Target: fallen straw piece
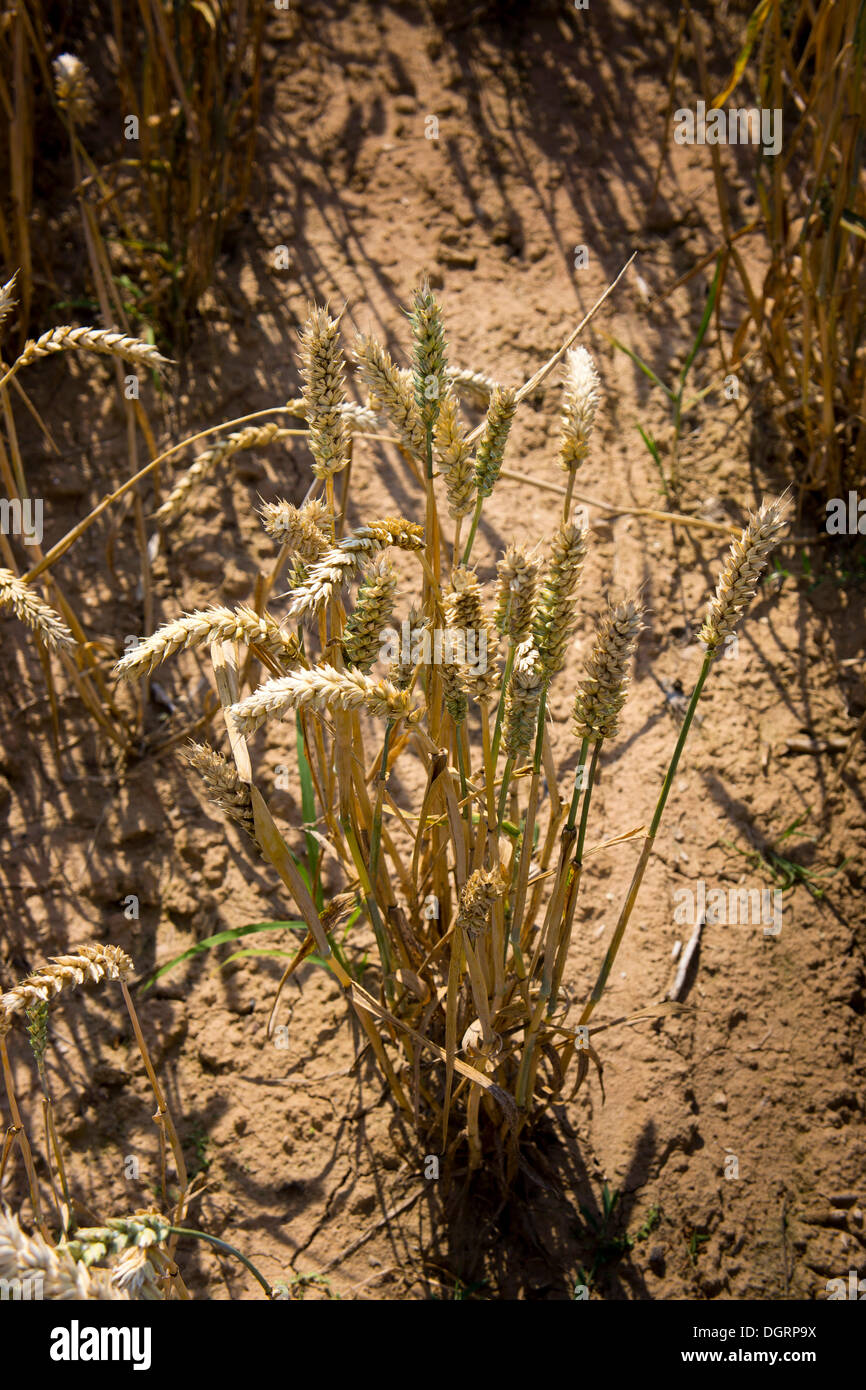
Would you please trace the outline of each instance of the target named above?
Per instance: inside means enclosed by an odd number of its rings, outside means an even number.
[[[678,969],[673,984],[665,997],[670,1001],[678,1001],[683,993],[692,961],[699,947],[703,928],[705,924],[705,917],[703,912],[699,917],[693,933],[682,952]]]

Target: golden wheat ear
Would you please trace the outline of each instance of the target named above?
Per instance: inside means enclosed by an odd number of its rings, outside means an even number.
[[[10,608],[20,620],[26,624],[45,645],[56,651],[70,650],[76,646],[72,633],[56,612],[39,597],[30,586],[8,569],[0,568],[0,609]]]
[[[755,594],[761,577],[767,565],[770,553],[780,541],[782,533],[787,523],[791,500],[791,492],[788,488],[779,498],[763,503],[757,514],[751,517],[741,536],[732,542],[728,559],[720,575],[714,597],[709,602],[707,616],[699,634],[709,653],[715,655],[727,636],[732,633],[747,604]]]
[[[619,715],[625,703],[628,683],[628,669],[642,626],[643,607],[636,598],[628,598],[613,609],[601,622],[591,653],[586,662],[586,673],[579,685],[574,706],[574,732],[576,737],[594,742],[613,737],[617,730]]]
[[[349,432],[344,414],[345,398],[345,366],[340,342],[339,319],[334,319],[322,307],[312,307],[301,335],[302,362],[301,369],[304,386],[303,398],[305,415],[309,425],[309,443],[313,458],[313,471],[316,477],[323,480],[331,478],[347,466],[349,454]]]
[[[44,1001],[51,1001],[61,993],[74,989],[88,982],[98,983],[104,979],[123,981],[133,968],[132,959],[119,947],[91,944],[78,947],[73,953],[53,958],[0,997],[0,1004],[7,1015],[14,1015],[38,1006]]]
[[[376,680],[357,671],[340,671],[330,665],[322,665],[267,682],[254,693],[230,707],[238,729],[245,734],[252,733],[269,718],[281,718],[291,709],[310,707],[320,710],[340,710],[365,709],[375,717],[388,719],[409,718],[418,714],[409,692],[398,690],[389,680]]]
[[[164,661],[179,651],[225,641],[242,643],[258,647],[284,665],[293,665],[304,658],[299,642],[293,635],[284,633],[278,622],[268,614],[260,615],[242,604],[236,610],[220,607],[194,612],[165,624],[122,658],[112,670],[117,679],[135,680],[148,674]]]
[[[526,546],[511,544],[497,564],[498,581],[494,621],[498,629],[514,646],[519,646],[529,638],[537,592],[540,567],[540,559],[530,557]]]

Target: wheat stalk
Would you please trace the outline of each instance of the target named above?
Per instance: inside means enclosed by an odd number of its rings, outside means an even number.
[[[74,953],[53,958],[0,997],[0,1007],[9,1016],[24,1012],[37,1006],[43,1001],[51,1001],[62,992],[73,989],[89,981],[98,982],[104,979],[123,980],[134,967],[131,958],[118,947],[89,944],[77,947]]]
[[[51,650],[60,651],[72,649],[76,645],[70,630],[55,611],[48,605],[23,581],[10,570],[0,567],[0,608],[11,608],[15,615],[30,628]]]
[[[218,606],[211,609],[194,612],[165,624],[116,663],[113,673],[117,679],[135,680],[148,674],[164,661],[178,651],[224,641],[235,641],[260,648],[283,664],[293,664],[304,659],[300,644],[294,636],[284,633],[278,622],[269,614],[260,615],[244,605],[232,610],[226,607]]]
[[[322,710],[350,710],[363,708],[376,717],[391,719],[402,718],[417,718],[419,712],[412,702],[410,692],[398,690],[389,680],[376,680],[357,671],[340,671],[329,665],[322,665],[267,682],[251,695],[230,707],[231,714],[242,734],[252,733],[270,717],[282,717],[287,710],[306,707]]]

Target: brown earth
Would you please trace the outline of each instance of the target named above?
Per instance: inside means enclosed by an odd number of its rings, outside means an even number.
[[[782,927],[707,925],[682,1016],[602,1033],[605,1100],[594,1078],[553,1116],[505,1208],[480,1184],[445,1204],[367,1058],[354,1067],[358,1036],[336,984],[314,967],[303,967],[280,1004],[288,1047],[266,1042],[265,1026],[281,961],[245,959],[221,968],[229,947],[195,957],[140,997],[140,1014],[193,1167],[207,1176],[191,1221],[243,1249],[272,1281],[292,1281],[292,1296],[383,1298],[564,1298],[590,1273],[594,1297],[639,1299],[824,1297],[826,1279],[864,1273],[864,922],[861,857],[866,844],[862,749],[834,784],[840,753],[786,753],[787,739],[845,739],[863,710],[863,566],[856,540],[787,549],[744,622],[736,655],[715,668],[600,1019],[611,1020],[662,1000],[676,972],[671,949],[692,930],[673,920],[677,888],[773,887],[762,855],[774,849],[807,871],[784,893]],[[635,249],[639,258],[583,337],[597,361],[605,392],[593,454],[577,484],[588,496],[629,509],[666,506],[635,424],[669,439],[664,399],[609,338],[638,350],[665,381],[677,375],[697,327],[712,267],[667,296],[665,291],[718,243],[711,174],[702,150],[674,148],[652,203],[677,6],[437,6],[300,3],[268,20],[266,108],[249,219],[236,231],[166,394],[146,400],[163,445],[224,420],[282,402],[298,392],[297,333],[311,299],[345,307],[346,332],[369,328],[405,355],[404,304],[425,270],[441,293],[453,361],[519,385],[552,354]],[[84,940],[112,941],[132,953],[139,976],[219,929],[292,916],[293,908],[240,836],[207,807],[175,747],[121,764],[96,735],[71,687],[59,682],[61,742],[55,751],[44,678],[33,646],[12,619],[2,621],[7,693],[0,705],[3,987],[47,955]],[[700,663],[695,634],[725,546],[722,534],[589,507],[592,535],[577,644],[552,699],[552,740],[562,767],[576,766],[568,712],[577,669],[607,599],[641,584],[650,613],[620,734],[605,756],[595,805],[597,839],[647,822],[677,733],[675,713],[658,681],[690,688]],[[57,1012],[49,1068],[75,1192],[96,1217],[122,1213],[155,1200],[159,1172],[148,1088],[118,996],[107,986]],[[201,490],[154,560],[154,624],[207,602],[245,600],[274,551],[254,515],[258,497],[302,497],[312,477],[303,439],[288,449],[247,455]],[[125,435],[109,368],[70,358],[33,367],[26,383],[60,450],[52,455],[23,408],[16,417],[34,494],[46,498],[46,547],[128,474]],[[711,392],[687,418],[681,449],[680,510],[734,524],[788,478],[760,406],[760,381],[743,379],[739,400],[727,400],[714,333],[695,362],[693,387]],[[146,633],[133,515],[126,503],[92,526],[53,572],[110,665],[128,636]],[[560,503],[536,481],[556,482],[557,375],[519,411],[505,463],[527,481],[501,480],[486,509],[474,557],[486,582],[505,543],[549,536]],[[635,858],[627,843],[591,857],[566,984],[577,1001],[591,987]],[[420,519],[423,500],[400,456],[389,447],[357,441],[350,522],[396,511]],[[201,712],[203,666],[189,656],[163,666],[144,720],[151,744],[183,732]],[[260,1289],[234,1260],[182,1245],[179,1262],[195,1297],[258,1298]],[[57,283],[71,290],[83,262],[74,218],[62,212],[70,171],[56,193]],[[263,784],[294,760],[287,726],[257,736]],[[42,1128],[31,1062],[21,1041],[12,1049],[17,1086],[35,1138]],[[714,26],[713,74],[727,75],[743,10]],[[298,841],[301,811],[294,792],[274,791],[273,809]],[[4,1182],[3,1201],[26,1202],[20,1166]],[[125,919],[126,895],[139,897],[140,920]],[[604,1223],[604,1185],[619,1199]],[[289,248],[289,269],[274,268],[279,246]],[[254,941],[285,949],[280,934]]]

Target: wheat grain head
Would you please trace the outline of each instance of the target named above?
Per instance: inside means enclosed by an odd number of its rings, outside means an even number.
[[[0,609],[9,608],[52,650],[61,651],[73,649],[76,644],[70,630],[55,611],[48,605],[23,581],[10,570],[0,567]]]

